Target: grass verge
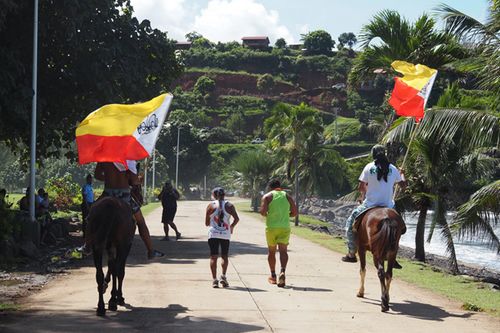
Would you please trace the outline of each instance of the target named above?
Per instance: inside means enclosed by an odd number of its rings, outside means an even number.
[[[471,278],[462,276],[455,276],[442,271],[424,263],[418,262],[403,258],[397,258],[404,268],[394,272],[394,276],[402,280],[444,296],[462,303],[462,308],[467,311],[486,312],[500,318],[500,292],[492,289],[489,285],[481,282],[475,281]],[[341,253],[346,251],[344,240],[341,238],[314,231],[306,227],[298,227],[292,226],[292,234],[313,242],[331,250]],[[235,204],[238,211],[247,214],[263,219],[259,214],[251,211],[247,202],[240,202]],[[325,225],[326,223],[311,217],[305,216],[300,216],[299,220],[301,224]],[[366,262],[371,263],[371,255]]]
[[[144,216],[145,216],[150,213],[157,208],[161,206],[161,203],[159,202],[151,202],[146,205],[141,207],[141,210]]]
[[[19,305],[14,304],[10,303],[0,303],[0,312],[15,311],[19,310],[20,309]]]

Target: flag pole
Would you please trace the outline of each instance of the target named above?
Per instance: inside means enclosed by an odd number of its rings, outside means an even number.
[[[410,137],[410,141],[409,141],[407,149],[400,169],[403,170],[406,163],[407,158],[409,154],[410,148],[415,136],[419,122],[417,122],[412,130]],[[394,192],[393,199],[395,199],[398,195],[400,191],[401,187],[399,185]]]

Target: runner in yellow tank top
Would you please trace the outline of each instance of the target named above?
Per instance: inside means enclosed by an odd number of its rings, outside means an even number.
[[[297,209],[294,201],[286,192],[281,189],[281,185],[279,180],[271,180],[269,184],[270,191],[263,196],[260,212],[266,219],[266,236],[268,247],[268,261],[271,275],[267,280],[272,284],[276,284],[276,275],[275,271],[276,259],[276,246],[278,248],[280,255],[281,270],[278,281],[278,287],[285,287],[285,271],[288,260],[287,247],[289,242],[290,232],[290,223],[289,218],[297,215]]]

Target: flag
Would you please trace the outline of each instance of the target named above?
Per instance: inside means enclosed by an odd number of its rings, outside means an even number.
[[[435,79],[438,71],[421,64],[416,65],[402,61],[394,61],[391,65],[396,71],[403,74],[403,77],[396,77],[394,89],[392,94],[389,100],[389,104],[396,110],[396,114],[402,116],[410,116],[414,117],[418,123],[423,118],[425,106],[428,99]]]
[[[127,160],[139,160],[150,156],[168,112],[173,96],[169,94],[163,94],[145,103],[131,104],[111,104],[103,106],[88,115],[79,125],[76,130],[76,140],[78,151],[79,163],[84,164],[92,162],[120,162],[125,165]]]

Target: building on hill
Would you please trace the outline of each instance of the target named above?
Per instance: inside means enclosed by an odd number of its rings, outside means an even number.
[[[266,36],[253,36],[251,37],[242,37],[242,40],[243,46],[246,46],[252,49],[267,50],[269,47],[270,42],[268,37]]]
[[[186,50],[191,48],[192,43],[188,41],[184,41],[186,42],[176,42],[175,47],[176,50]]]
[[[303,48],[303,44],[301,43],[297,44],[289,44],[288,47],[289,49],[298,50],[302,50]]]

